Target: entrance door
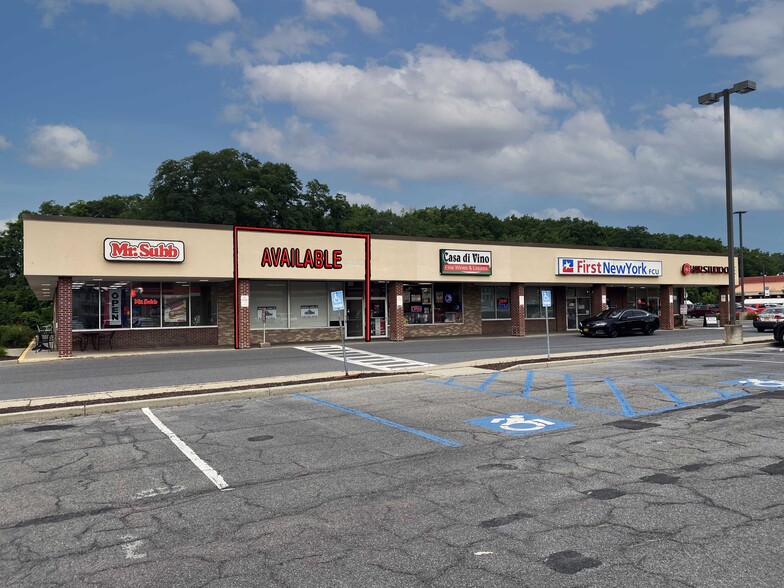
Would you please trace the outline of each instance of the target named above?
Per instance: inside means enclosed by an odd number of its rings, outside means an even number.
[[[346,301],[346,338],[360,338],[364,337],[364,308],[363,299],[359,298],[348,298]]]
[[[575,330],[579,328],[579,322],[590,315],[590,293],[588,289],[578,288],[567,288],[566,297],[566,304],[567,330]]]

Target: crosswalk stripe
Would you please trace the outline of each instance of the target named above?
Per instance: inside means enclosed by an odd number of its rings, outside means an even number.
[[[346,347],[346,362],[352,364],[384,371],[390,371],[434,366],[434,364],[368,352],[369,351],[360,350]],[[295,347],[296,349],[338,361],[343,361],[343,347],[336,345],[311,345]]]

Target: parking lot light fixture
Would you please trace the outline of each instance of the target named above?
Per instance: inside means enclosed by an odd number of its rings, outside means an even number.
[[[735,303],[735,271],[733,233],[733,217],[732,188],[731,154],[730,117],[730,94],[735,93],[744,94],[754,91],[756,87],[756,82],[749,80],[736,83],[731,87],[715,93],[708,93],[698,97],[699,105],[709,105],[718,102],[720,97],[723,98],[724,112],[725,167],[727,238],[728,256],[729,298],[728,302],[730,331],[734,330],[736,322]],[[728,330],[728,343],[730,338]]]

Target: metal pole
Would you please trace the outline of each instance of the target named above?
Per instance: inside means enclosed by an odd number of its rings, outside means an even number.
[[[343,358],[344,368],[345,375],[348,376],[345,343],[345,335],[344,331],[345,321],[345,307],[341,312],[341,326],[340,330],[341,334],[341,342]]]
[[[549,327],[549,307],[545,307],[546,317],[546,328],[547,350],[547,356],[548,362],[550,359],[550,350]]]
[[[739,274],[740,276],[741,298],[741,303],[745,306],[745,295],[744,278],[745,274],[744,265],[743,237],[742,236],[742,215],[746,213],[746,211],[737,211],[736,214],[738,214],[739,220],[739,227],[740,265],[740,270]]]
[[[735,315],[735,267],[734,261],[733,222],[732,183],[731,158],[730,121],[730,92],[728,88],[722,92],[724,100],[724,120],[725,154],[726,198],[728,262],[729,282],[729,324],[734,326],[736,324]]]

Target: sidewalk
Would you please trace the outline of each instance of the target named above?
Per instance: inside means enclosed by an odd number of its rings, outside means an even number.
[[[672,355],[710,349],[716,351],[737,350],[739,346],[728,346],[716,339],[644,348],[632,347],[561,353],[525,355],[512,357],[479,359],[399,373],[354,371],[347,375],[342,371],[337,371],[171,386],[134,389],[0,401],[0,424],[70,417],[144,407],[187,405],[245,398],[262,397],[335,388],[349,387],[432,378],[445,379],[457,376],[525,369],[555,365],[562,366],[596,361],[601,358],[612,357],[634,358],[654,355]],[[216,347],[143,351],[82,351],[74,358],[112,357],[137,355],[214,352]],[[743,341],[745,346],[766,346],[771,344],[770,334],[758,334]],[[28,358],[27,362],[52,361],[48,358]],[[55,354],[43,351],[33,355]],[[234,352],[234,348],[222,348],[227,352]]]

